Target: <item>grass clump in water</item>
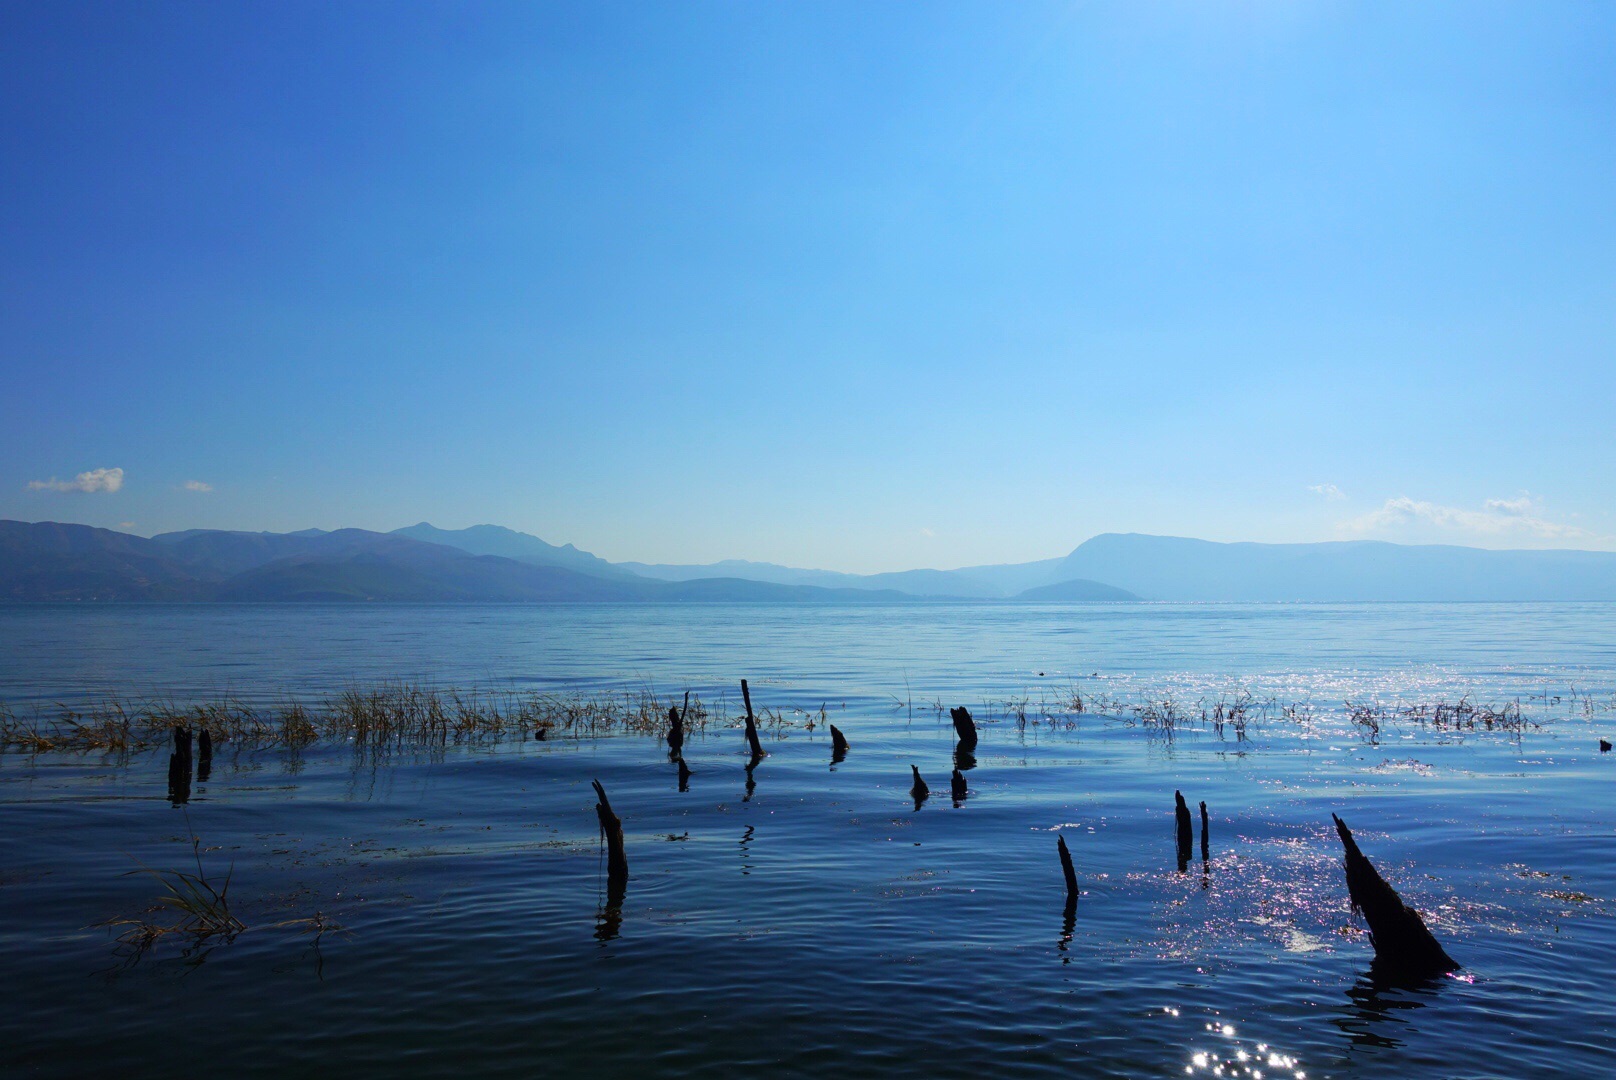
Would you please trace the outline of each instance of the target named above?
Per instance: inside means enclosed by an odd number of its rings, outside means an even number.
[[[442,689],[408,683],[390,683],[367,688],[353,687],[312,705],[290,699],[279,705],[262,705],[231,697],[182,707],[171,702],[136,703],[114,697],[83,707],[56,706],[54,715],[38,709],[32,717],[19,717],[12,708],[0,706],[0,747],[32,753],[60,751],[131,753],[171,741],[175,729],[207,730],[214,742],[255,748],[281,746],[294,749],[325,740],[372,746],[494,742],[503,739],[592,738],[618,734],[662,735],[666,730],[668,706],[651,687],[593,693],[539,692]],[[704,733],[710,717],[699,696],[691,694],[686,732]],[[787,723],[779,713],[766,713],[762,720],[777,728]]]

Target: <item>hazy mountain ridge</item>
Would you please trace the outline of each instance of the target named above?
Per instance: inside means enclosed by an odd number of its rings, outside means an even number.
[[[942,595],[965,598],[1007,598],[1035,586],[1058,583],[1061,557],[1031,563],[986,565],[949,570],[921,569],[864,575],[815,569],[798,569],[777,564],[733,559],[707,564],[648,564],[630,561],[616,565],[647,577],[677,582],[718,575],[787,584],[856,589],[893,589],[917,595]]]
[[[569,544],[556,546],[530,534],[495,525],[478,525],[458,530],[445,530],[423,522],[393,531],[390,535],[452,547],[478,555],[498,556],[536,565],[560,567],[600,577],[629,578],[638,576],[632,569],[618,566]]]
[[[1227,543],[1140,534],[1101,534],[1082,544],[1061,563],[1061,576],[1104,581],[1148,598],[1187,601],[1304,601],[1327,602],[1384,601],[1616,601],[1616,553],[1566,550],[1497,550],[1441,545],[1414,546],[1367,540],[1298,544]]]
[[[0,521],[0,599],[32,601],[83,600],[372,600],[544,602],[758,601],[777,602],[888,602],[932,599],[1250,601],[1616,601],[1616,553],[1560,550],[1499,551],[1451,546],[1406,546],[1370,540],[1289,545],[1226,543],[1139,534],[1101,534],[1063,558],[1026,563],[860,575],[733,560],[702,566],[612,564],[591,554],[494,525],[443,531],[425,523],[385,534],[356,528],[283,534],[194,529],[147,538],[82,525]]]
[[[81,525],[0,521],[0,599],[15,601],[260,601],[699,602],[884,602],[913,600],[904,594],[777,585],[731,578],[672,583],[640,578],[621,570],[609,578],[492,555],[477,555],[455,547],[359,529],[278,534],[193,530],[150,539]]]

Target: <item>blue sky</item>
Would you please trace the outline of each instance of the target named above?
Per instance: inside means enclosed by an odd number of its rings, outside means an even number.
[[[163,529],[504,524],[617,559],[685,562],[740,557],[860,571],[1050,558],[1105,530],[1271,541],[1363,539],[1616,549],[1616,6],[1590,3],[1184,4],[87,4],[35,2],[0,9],[0,517]]]

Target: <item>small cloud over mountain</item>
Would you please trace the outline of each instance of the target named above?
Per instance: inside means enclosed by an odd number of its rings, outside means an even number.
[[[1375,533],[1401,526],[1421,524],[1462,532],[1485,535],[1521,535],[1550,540],[1595,540],[1595,534],[1582,527],[1549,520],[1540,516],[1535,500],[1528,494],[1515,499],[1487,499],[1480,510],[1449,506],[1403,497],[1388,499],[1380,508],[1340,525],[1344,531],[1356,533]]]
[[[79,473],[73,480],[61,480],[55,479],[30,481],[27,486],[29,490],[37,490],[70,493],[114,493],[122,488],[125,471],[121,468],[98,468]]]

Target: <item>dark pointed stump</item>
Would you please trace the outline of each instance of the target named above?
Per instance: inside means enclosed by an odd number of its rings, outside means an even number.
[[[1175,790],[1175,805],[1177,840],[1177,852],[1180,872],[1186,871],[1193,844],[1193,831],[1191,815],[1181,792]]]
[[[746,736],[751,755],[755,762],[763,757],[764,753],[761,747],[751,703],[747,679],[741,679],[741,685],[746,712]]]
[[[614,885],[620,888],[626,885],[628,875],[621,819],[614,813],[602,785],[596,779],[592,783],[598,799],[596,808],[600,826],[606,840],[608,852],[608,888],[609,894]]]
[[[840,762],[846,755],[849,748],[849,743],[843,734],[833,723],[829,728],[832,738],[833,762]]]
[[[912,764],[911,766],[913,782],[910,794],[917,799],[922,799],[928,796],[930,792],[929,786],[918,771],[918,767]]]
[[[955,707],[950,709],[950,715],[958,737],[958,751],[968,753],[974,750],[978,740],[977,730],[969,711],[963,707]]]
[[[1078,885],[1073,861],[1063,835],[1057,834],[1058,852],[1065,880],[1067,900],[1069,904],[1074,903],[1079,894]]]
[[[1383,974],[1396,978],[1425,979],[1451,972],[1461,967],[1445,951],[1426,926],[1419,913],[1404,902],[1361,852],[1350,831],[1339,816],[1332,815],[1345,851],[1345,869],[1351,906],[1363,914],[1375,954],[1375,965]]]
[[[1200,801],[1199,806],[1201,825],[1200,843],[1203,862],[1209,861],[1209,823],[1207,807],[1205,801]]]
[[[957,802],[963,801],[967,797],[968,791],[966,780],[960,770],[956,768],[952,771],[951,782],[952,798]]]
[[[685,695],[683,711],[670,706],[669,715],[669,731],[667,737],[670,754],[676,756],[681,753],[685,736],[684,723],[688,708],[688,690]]]
[[[1603,739],[1599,739],[1599,745],[1600,751],[1603,753],[1612,751],[1612,745],[1610,741]]]

